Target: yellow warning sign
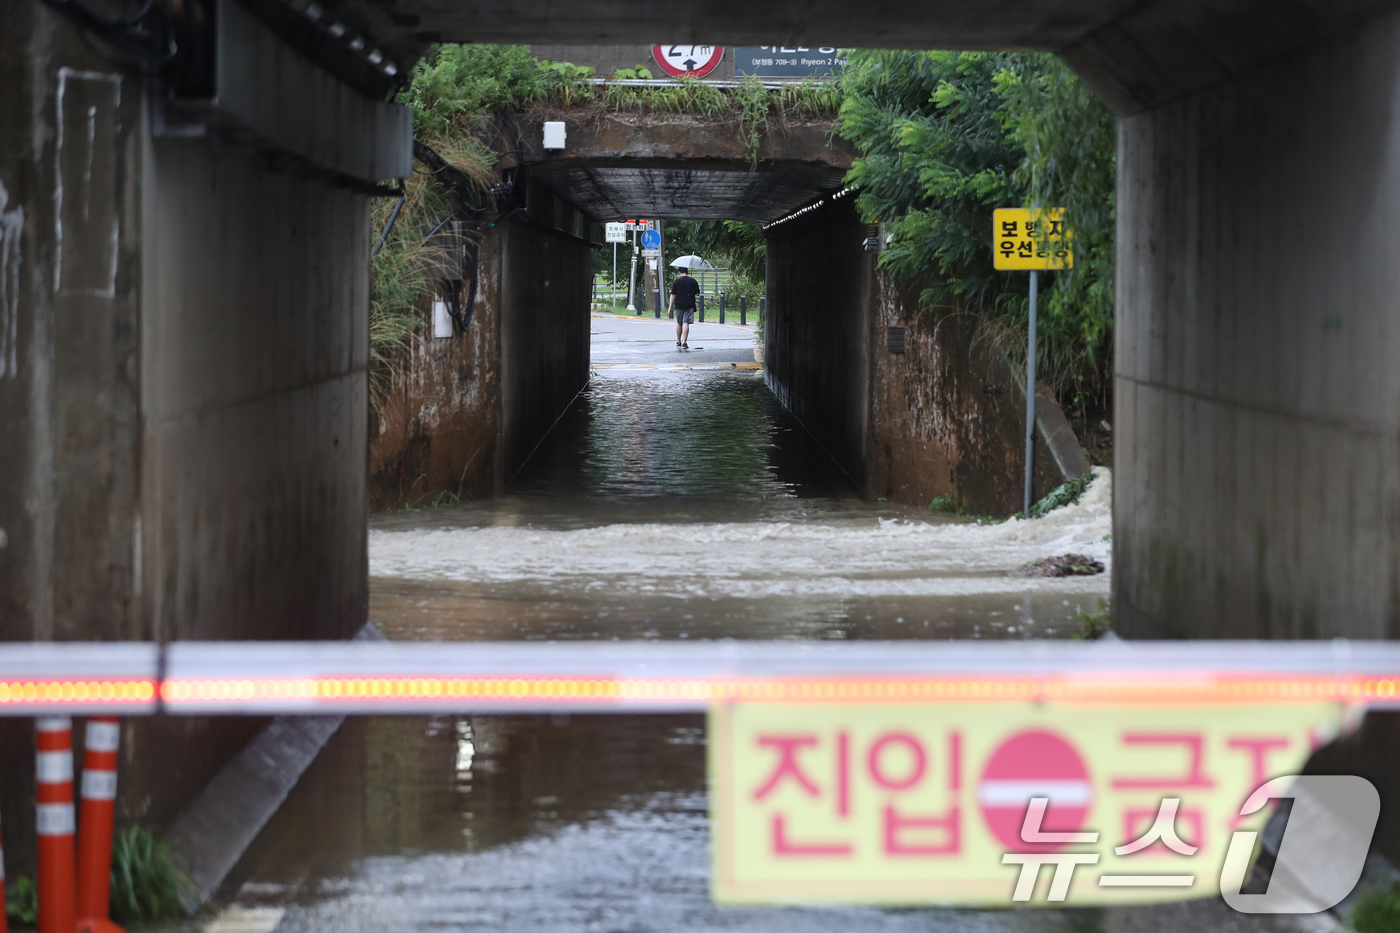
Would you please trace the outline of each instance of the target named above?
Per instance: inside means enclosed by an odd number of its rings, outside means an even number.
[[[1049,270],[1073,267],[1072,236],[1065,226],[1063,208],[1041,209],[1010,208],[994,210],[993,223],[993,243],[994,267],[998,270]]]
[[[992,701],[971,703],[733,703],[714,706],[709,721],[714,899],[723,903],[841,903],[1008,906],[1018,903],[1085,905],[1202,897],[1216,893],[1232,834],[1262,828],[1272,807],[1243,818],[1238,814],[1251,792],[1274,777],[1297,773],[1313,749],[1331,738],[1342,718],[1342,704],[1322,702],[1112,706]]]

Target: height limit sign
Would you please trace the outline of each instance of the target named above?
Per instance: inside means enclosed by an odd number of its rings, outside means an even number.
[[[654,60],[663,72],[674,77],[686,76],[693,77],[702,77],[711,73],[718,65],[722,59],[724,50],[723,46],[664,44],[652,46]]]

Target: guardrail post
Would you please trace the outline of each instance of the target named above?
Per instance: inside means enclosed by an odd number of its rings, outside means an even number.
[[[38,890],[38,933],[75,933],[75,872],[73,773],[71,718],[67,716],[41,717],[36,723],[36,816],[38,842],[37,886]]]
[[[77,841],[77,896],[76,901],[77,933],[124,933],[124,929],[109,919],[111,864],[117,772],[119,726],[117,717],[92,717],[87,721],[81,789],[81,808]]]

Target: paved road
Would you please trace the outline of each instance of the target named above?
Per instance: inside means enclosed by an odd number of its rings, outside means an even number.
[[[599,313],[591,316],[592,363],[595,368],[618,368],[632,366],[662,366],[718,364],[747,364],[750,368],[755,365],[754,350],[758,347],[755,327],[709,323],[692,325],[689,338],[690,350],[681,350],[675,346],[675,322],[664,317],[658,320],[649,314],[638,317]]]

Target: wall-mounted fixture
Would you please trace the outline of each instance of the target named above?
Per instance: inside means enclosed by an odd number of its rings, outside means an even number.
[[[565,148],[566,130],[565,123],[561,121],[551,121],[543,123],[543,148],[547,150],[561,150]]]

